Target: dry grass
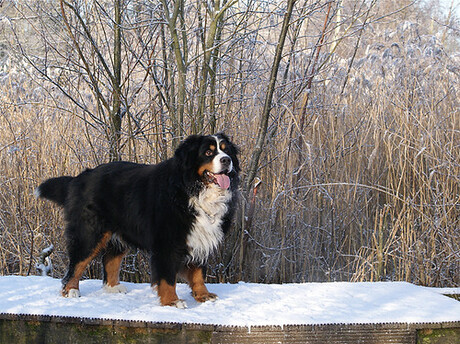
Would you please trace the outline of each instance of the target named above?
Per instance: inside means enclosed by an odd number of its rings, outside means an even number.
[[[305,119],[300,117],[302,99],[294,96],[311,54],[301,54],[293,61],[286,83],[278,86],[276,104],[272,111],[268,139],[258,176],[262,181],[256,198],[253,218],[249,219],[243,209],[228,243],[211,262],[209,273],[212,281],[290,282],[347,280],[355,281],[402,280],[430,286],[460,286],[460,130],[459,73],[450,67],[456,62],[444,52],[438,55],[426,53],[429,38],[418,37],[417,56],[409,56],[411,37],[406,36],[397,42],[401,49],[390,57],[384,57],[384,50],[360,52],[346,80],[349,59],[332,58],[316,77],[309,100]],[[107,160],[109,150],[105,133],[76,117],[77,109],[65,112],[57,108],[73,109],[58,94],[51,97],[21,74],[10,73],[0,86],[0,241],[0,274],[33,274],[36,259],[43,248],[53,244],[56,250],[52,257],[56,276],[63,276],[66,266],[62,214],[53,204],[33,199],[33,190],[43,179],[59,175],[72,175]],[[219,102],[218,128],[228,132],[240,146],[243,172],[253,148],[267,72],[254,61],[260,62],[263,51],[251,60],[239,62],[235,58],[223,65],[217,87]],[[133,113],[142,114],[137,125],[144,130],[134,133],[132,123],[125,121],[122,156],[126,160],[155,163],[171,153],[171,142],[164,141],[161,113],[165,110],[156,107],[156,88],[152,85],[131,104]],[[132,252],[124,261],[122,279],[135,281],[149,281],[148,260],[143,252]],[[386,37],[363,37],[363,42],[373,40],[391,50],[394,46]],[[100,277],[100,266],[92,264],[86,277]],[[187,129],[194,118],[190,115],[184,119]],[[243,54],[244,50],[234,52],[229,48],[227,53]]]
[[[459,285],[460,201],[460,127],[459,104],[454,85],[458,85],[458,76],[445,70],[441,64],[432,59],[412,60],[413,66],[385,79],[371,74],[371,68],[365,69],[374,84],[367,87],[350,85],[349,93],[340,97],[333,84],[316,92],[316,101],[310,106],[307,130],[287,136],[297,126],[294,113],[278,125],[277,134],[271,140],[261,175],[264,184],[260,198],[254,227],[250,230],[250,256],[246,262],[255,262],[244,273],[249,280],[273,282],[287,281],[349,280],[356,281],[403,280],[425,285]],[[402,57],[393,67],[410,62]]]
[[[433,93],[414,95],[416,85],[407,85],[402,92],[377,86],[364,96],[354,93],[339,99],[331,90],[324,89],[309,110],[308,126],[302,134],[297,131],[295,115],[289,112],[279,123],[268,144],[260,175],[263,183],[258,196],[253,228],[246,228],[249,238],[241,277],[248,280],[269,282],[335,280],[404,280],[426,285],[458,285],[459,239],[459,133],[460,123],[457,100],[448,88],[452,82],[441,77],[432,83],[446,87],[425,86]],[[82,122],[73,116],[60,114],[49,104],[16,106],[8,93],[12,88],[5,87],[2,92],[0,166],[2,173],[0,183],[1,273],[35,274],[34,263],[41,249],[51,244],[57,248],[53,260],[56,276],[63,276],[66,262],[62,215],[54,205],[32,198],[33,189],[45,178],[65,174],[74,175],[83,169],[103,161],[108,150],[105,146],[91,147],[82,134]],[[148,281],[148,269],[143,254],[134,252],[125,261],[125,279]],[[211,272],[220,280],[233,280],[239,275],[238,246],[225,265],[214,264]],[[159,157],[152,145],[138,140],[136,153],[154,163]],[[245,134],[250,137],[251,122],[242,122],[249,124],[235,138],[243,149],[243,164],[251,148],[250,140],[244,141]],[[235,133],[238,124],[229,115],[227,125]],[[99,277],[99,266],[92,266],[87,276]]]

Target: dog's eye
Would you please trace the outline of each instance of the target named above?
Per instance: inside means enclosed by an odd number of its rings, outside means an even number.
[[[206,156],[212,156],[213,155],[213,151],[211,150],[207,150],[205,153]]]

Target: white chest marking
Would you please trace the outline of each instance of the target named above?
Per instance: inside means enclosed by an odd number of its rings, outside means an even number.
[[[192,197],[189,202],[190,207],[194,209],[197,214],[186,242],[189,249],[189,253],[192,261],[199,263],[204,263],[207,259],[209,255],[219,244],[223,238],[223,233],[221,227],[223,218],[228,209],[228,203],[232,196],[231,191],[223,189],[216,185],[212,185],[207,187],[197,196]]]

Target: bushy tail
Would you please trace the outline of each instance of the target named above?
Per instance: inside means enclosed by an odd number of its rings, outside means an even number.
[[[47,180],[41,184],[35,189],[34,193],[37,198],[44,198],[52,201],[62,206],[64,205],[68,192],[68,188],[71,181],[74,177],[66,176],[61,177],[53,178]]]

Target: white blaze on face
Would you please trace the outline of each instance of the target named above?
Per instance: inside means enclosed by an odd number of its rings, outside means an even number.
[[[233,163],[229,155],[222,151],[220,147],[222,140],[217,137],[218,136],[214,136],[212,137],[216,140],[217,154],[213,159],[213,163],[212,164],[213,168],[212,172],[218,174],[222,172],[223,171],[223,167],[221,161],[222,158],[226,157],[230,159],[230,164],[228,168],[228,172],[232,171],[233,169]]]

